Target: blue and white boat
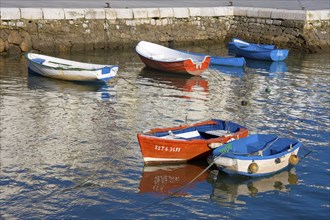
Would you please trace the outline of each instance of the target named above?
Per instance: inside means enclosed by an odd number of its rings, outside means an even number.
[[[214,150],[212,154],[208,159],[209,163],[214,162],[220,171],[221,170],[230,175],[261,176],[272,174],[277,172],[291,165],[295,165],[299,162],[298,152],[302,144],[296,140],[287,138],[279,138],[278,136],[271,134],[256,134],[236,140],[220,146]]]
[[[232,41],[228,47],[229,49],[229,53],[234,54],[238,56],[250,59],[264,60],[273,61],[282,61],[286,59],[289,53],[289,50],[285,49],[276,49],[274,45],[264,45],[254,44],[243,41],[239,39],[233,38]]]

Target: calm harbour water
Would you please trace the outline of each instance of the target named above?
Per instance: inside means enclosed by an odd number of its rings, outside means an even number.
[[[28,73],[27,64],[24,57],[0,57],[0,111],[1,171],[0,218],[38,219],[217,219],[327,219],[330,215],[330,129],[330,71],[330,54],[304,54],[292,52],[284,63],[249,62],[245,69],[212,68],[200,77],[181,77],[146,69],[133,50],[121,52],[101,51],[86,53],[48,54],[85,62],[119,64],[118,76],[107,85],[73,83],[49,79]],[[249,128],[250,133],[271,133],[300,140],[305,147],[298,152],[301,160],[296,167],[265,178],[255,179],[230,177],[214,170],[203,173],[196,181],[181,188],[205,169],[208,164],[202,163],[155,167],[144,166],[136,136],[137,132],[156,127],[166,127],[184,123],[186,116],[189,123],[215,118],[234,121]],[[209,48],[211,54],[224,54],[225,48]],[[199,48],[180,48],[197,52],[207,52]],[[170,195],[178,190],[178,194]],[[248,105],[242,105],[243,100]]]

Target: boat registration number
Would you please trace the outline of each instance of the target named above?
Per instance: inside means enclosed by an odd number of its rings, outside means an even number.
[[[177,147],[173,147],[163,146],[155,145],[155,150],[159,151],[174,152],[180,152],[181,148]]]

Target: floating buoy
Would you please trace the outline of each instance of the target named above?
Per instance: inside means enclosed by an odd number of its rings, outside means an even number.
[[[270,93],[271,91],[271,89],[267,87],[265,90],[265,92]]]
[[[253,162],[249,165],[248,169],[249,173],[256,173],[257,172],[259,167],[258,167],[257,163]]]
[[[292,154],[289,159],[290,164],[295,165],[297,165],[299,161],[299,159],[297,155],[293,154]]]

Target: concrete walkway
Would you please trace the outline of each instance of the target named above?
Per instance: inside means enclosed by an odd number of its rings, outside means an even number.
[[[239,7],[267,8],[297,10],[315,10],[330,9],[330,0],[116,0],[118,1],[110,0],[39,0],[38,1],[32,0],[0,0],[0,7],[3,8],[71,8],[105,8],[108,4],[112,8],[163,8],[170,7],[168,8],[187,7],[214,7],[231,6],[231,5]]]

